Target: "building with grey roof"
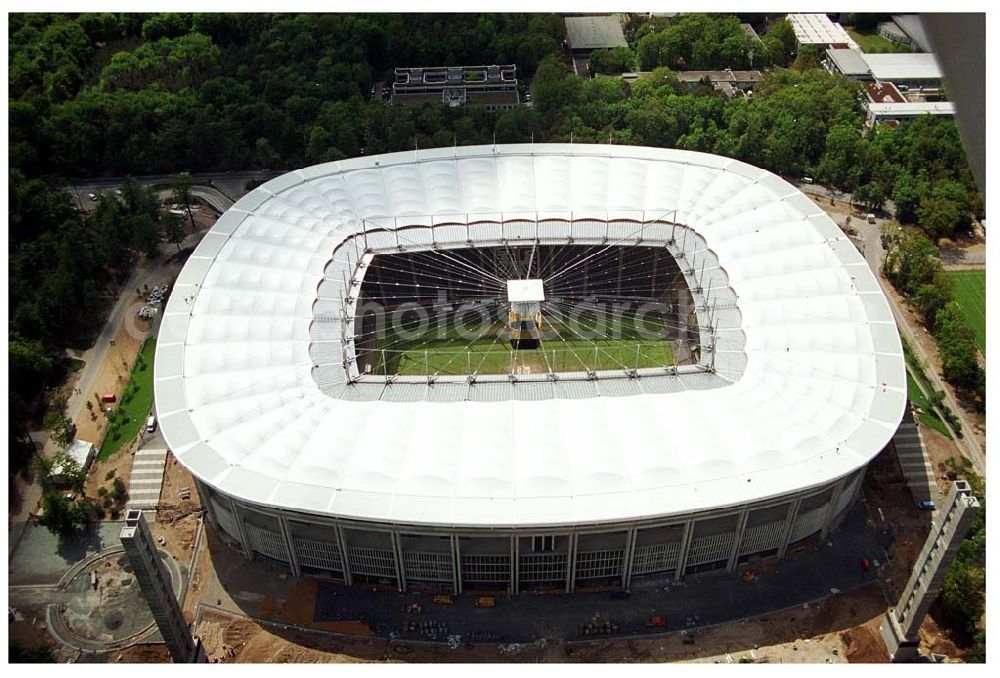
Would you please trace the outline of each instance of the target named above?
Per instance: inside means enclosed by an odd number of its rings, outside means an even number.
[[[833,74],[842,74],[853,80],[865,80],[871,78],[870,68],[864,57],[864,54],[854,49],[827,49],[823,63],[824,67]]]
[[[901,29],[910,40],[910,44],[924,52],[933,52],[931,44],[919,15],[913,14],[906,14],[904,15],[892,15],[892,22]]]
[[[595,49],[619,47],[627,44],[618,15],[606,15],[602,16],[566,17],[567,38],[571,48],[574,52],[591,51]]]
[[[868,66],[874,79],[881,81],[889,81],[906,88],[939,89],[942,82],[942,72],[934,53],[888,53],[886,54],[863,54],[864,59]]]

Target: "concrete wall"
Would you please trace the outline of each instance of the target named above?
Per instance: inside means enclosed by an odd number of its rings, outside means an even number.
[[[784,555],[789,545],[815,537],[824,538],[856,501],[866,468],[862,468],[830,484],[749,506],[724,508],[683,516],[618,524],[542,529],[464,529],[430,526],[374,524],[256,506],[226,496],[201,481],[195,481],[214,526],[240,545],[246,557],[288,566],[295,575],[310,574],[336,578],[345,582],[388,585],[404,590],[519,592],[541,590],[570,591],[609,586],[628,589],[635,577],[681,578],[687,574],[717,569],[735,570],[738,564],[757,556]]]

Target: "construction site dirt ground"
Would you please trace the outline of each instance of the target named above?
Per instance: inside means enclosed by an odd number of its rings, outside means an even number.
[[[297,579],[275,567],[246,561],[240,552],[223,542],[213,527],[207,524],[183,609],[215,661],[232,662],[282,661],[325,662],[362,661],[584,661],[726,661],[726,653],[735,661],[752,661],[751,650],[759,662],[881,662],[887,658],[876,629],[887,606],[884,592],[889,582],[872,581],[861,588],[781,611],[756,616],[748,620],[634,640],[613,639],[580,642],[550,632],[543,642],[460,644],[453,650],[444,643],[426,644],[391,640],[385,633],[364,637],[372,631],[365,620],[317,621],[317,594],[324,581],[309,578]],[[913,542],[926,515],[916,511],[904,485],[895,483],[899,475],[891,455],[885,455],[887,480],[873,488],[887,523],[913,522],[908,536],[905,528],[885,528],[884,535],[888,540],[903,534],[903,543]],[[563,607],[569,599],[556,593],[529,597],[548,607]],[[901,576],[892,565],[912,557],[908,549],[892,558],[883,575],[890,579]],[[417,620],[433,619],[435,612],[427,599]],[[642,607],[646,600],[634,591],[632,600],[621,604]],[[364,617],[373,610],[359,606],[354,617]],[[408,595],[385,591],[377,594],[394,598]],[[588,608],[583,598],[576,597],[576,604]]]
[[[95,377],[91,392],[83,394],[92,404],[92,409],[82,408],[75,420],[77,427],[76,437],[96,444],[107,427],[107,418],[101,409],[108,406],[100,402],[100,396],[111,393],[118,395],[127,381],[136,357],[151,327],[150,323],[134,318],[128,318],[119,328],[114,341]],[[137,311],[142,301],[136,296]]]
[[[156,512],[156,521],[150,523],[150,528],[161,549],[165,550],[178,562],[188,563],[194,554],[195,542],[201,519],[201,505],[190,473],[172,455],[168,453],[159,501],[160,505]],[[189,489],[189,499],[180,499],[180,489]]]

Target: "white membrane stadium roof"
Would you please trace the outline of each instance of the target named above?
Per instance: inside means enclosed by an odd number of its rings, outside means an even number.
[[[620,146],[538,144],[449,148],[358,158],[307,168],[274,179],[245,196],[208,232],[179,275],[162,318],[154,370],[156,407],[164,437],[178,459],[198,477],[232,496],[262,505],[362,520],[461,526],[517,526],[628,521],[758,501],[828,482],[863,466],[887,444],[902,417],[906,385],[900,340],[888,305],[868,265],[835,224],[808,198],[774,174],[731,159],[686,151]],[[639,210],[651,220],[665,214],[695,231],[717,258],[737,301],[746,364],[729,374],[702,374],[718,381],[713,388],[656,389],[615,396],[597,388],[583,397],[404,400],[387,395],[356,399],[351,385],[335,398],[318,387],[310,334],[321,284],[336,247],[375,222],[382,228],[483,219],[632,219]]]

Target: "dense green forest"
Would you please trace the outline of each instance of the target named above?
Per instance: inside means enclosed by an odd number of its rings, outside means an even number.
[[[954,123],[932,117],[863,134],[863,106],[858,84],[817,69],[815,52],[793,55],[788,23],[763,17],[692,14],[669,19],[632,16],[625,27],[631,45],[608,58],[655,70],[631,84],[615,76],[583,78],[571,74],[563,51],[564,23],[560,16],[545,14],[296,15],[292,14],[104,14],[12,14],[9,25],[9,225],[11,410],[18,422],[36,410],[42,388],[62,376],[65,346],[86,346],[116,289],[139,256],[155,253],[157,242],[177,229],[161,221],[152,194],[129,181],[120,200],[106,199],[89,216],[76,211],[66,178],[213,170],[286,169],[355,155],[457,144],[562,141],[678,147],[732,156],[790,177],[808,175],[840,189],[855,190],[859,201],[876,210],[891,198],[903,223],[919,224],[932,237],[951,236],[983,213]],[[534,95],[533,104],[488,114],[483,108],[422,104],[394,108],[369,95],[374,82],[389,80],[394,66],[515,62]],[[752,99],[726,98],[708,86],[682,87],[669,67],[738,68],[774,64]],[[744,20],[757,23],[760,43],[742,29]]]

